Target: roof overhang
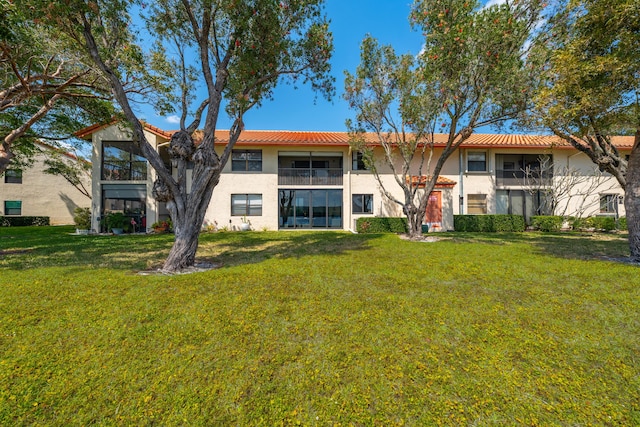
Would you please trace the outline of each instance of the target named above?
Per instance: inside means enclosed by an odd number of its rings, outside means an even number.
[[[457,182],[447,178],[440,176],[438,176],[434,189],[439,189],[454,188]],[[410,181],[412,186],[417,186],[418,188],[422,188],[426,187],[426,184],[430,181],[432,177],[423,175],[421,176],[411,176]],[[407,183],[409,182],[409,178],[407,178]]]
[[[299,147],[350,147],[350,136],[348,132],[313,131],[243,130],[235,145],[242,146],[276,146]],[[458,147],[467,150],[508,149],[531,150],[576,150],[573,146],[565,141],[553,135],[473,134]],[[89,139],[92,134],[107,127],[114,125],[118,122],[114,120],[108,123],[93,125],[80,130],[75,133],[78,138]],[[629,150],[633,147],[634,136],[614,136],[611,141],[618,149]],[[145,130],[164,139],[170,139],[176,130],[167,131],[141,121]],[[423,142],[437,149],[446,148],[449,135],[445,134],[434,134],[431,142]],[[228,145],[230,138],[230,130],[217,130],[215,145]],[[373,133],[368,133],[363,136],[366,144],[371,147],[380,146],[379,137]],[[198,142],[202,138],[201,132],[193,137]]]

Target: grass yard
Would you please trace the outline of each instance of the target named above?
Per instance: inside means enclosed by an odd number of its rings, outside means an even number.
[[[218,270],[181,276],[139,275],[135,272],[158,265],[171,247],[172,236],[71,236],[67,227],[0,228],[0,425],[308,425],[327,426],[376,425],[565,426],[640,425],[640,267],[606,260],[629,255],[625,236],[556,234],[446,234],[436,243],[408,242],[394,235],[356,235],[334,232],[263,232],[203,234],[199,256],[223,264]]]

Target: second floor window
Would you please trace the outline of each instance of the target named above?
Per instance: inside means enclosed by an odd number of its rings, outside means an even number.
[[[487,152],[467,152],[467,172],[487,172]]]
[[[262,150],[232,150],[232,171],[252,171],[257,172],[262,171]]]
[[[131,142],[124,141],[103,141],[102,171],[102,179],[109,181],[143,181],[147,179],[147,164],[146,160],[142,155],[141,150]]]
[[[9,169],[5,171],[5,183],[20,184],[22,183],[22,172],[21,170],[13,169]]]
[[[352,170],[366,170],[370,169],[366,166],[364,159],[364,154],[360,151],[354,151],[352,154]]]

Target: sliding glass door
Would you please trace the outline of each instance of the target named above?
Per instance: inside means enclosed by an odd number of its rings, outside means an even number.
[[[284,189],[279,191],[279,228],[342,228],[342,190],[290,190]]]

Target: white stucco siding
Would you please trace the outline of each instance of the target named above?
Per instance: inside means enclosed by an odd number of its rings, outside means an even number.
[[[566,182],[575,182],[568,195],[564,198],[565,206],[559,206],[556,213],[582,217],[604,214],[600,210],[600,197],[607,195],[619,195],[619,200],[616,206],[618,216],[625,216],[623,200],[624,192],[615,178],[609,174],[600,172],[586,154],[574,151],[568,152],[564,151],[557,156],[556,167],[554,179],[556,187],[566,186]],[[578,174],[572,181],[567,175]]]
[[[493,214],[496,212],[495,201],[495,179],[493,173],[464,173],[462,177],[462,181],[458,178],[458,184],[455,189],[455,196],[458,200],[455,207],[456,214],[469,214],[469,203],[470,199],[469,195],[479,196],[481,195],[485,196],[486,204],[487,214]],[[461,188],[463,192],[463,203],[462,212],[460,212],[459,200]]]
[[[231,194],[260,194],[262,198],[262,216],[247,216],[253,230],[269,229],[275,231],[278,227],[278,199],[277,151],[276,147],[263,147],[243,146],[237,148],[244,150],[262,150],[262,172],[252,172],[248,171],[236,172],[231,172],[231,159],[225,166],[219,182],[213,191],[212,197],[205,218],[205,224],[212,224],[217,223],[218,228],[225,227],[236,230],[243,220],[242,216],[232,216],[231,207]]]
[[[471,150],[463,150],[463,173],[457,179],[452,176],[446,176],[459,182],[453,190],[453,199],[456,200],[462,192],[464,202],[463,213],[468,213],[470,195],[486,195],[487,214],[497,213],[496,198],[496,191],[500,189],[522,190],[526,191],[529,187],[525,184],[524,180],[520,183],[504,185],[497,185],[496,174],[496,155],[525,154],[552,154],[553,160],[554,184],[550,187],[557,192],[561,192],[568,182],[572,183],[570,191],[561,196],[555,210],[555,214],[571,216],[589,216],[601,214],[600,209],[600,196],[607,194],[615,194],[622,195],[623,191],[614,178],[607,174],[601,174],[586,155],[571,149],[503,149],[487,150],[487,172],[471,172],[466,169],[466,153]],[[620,216],[624,215],[624,206],[620,203],[617,210]],[[456,214],[460,212],[459,203],[454,203],[454,210]],[[576,178],[570,178],[569,175],[576,175]]]

